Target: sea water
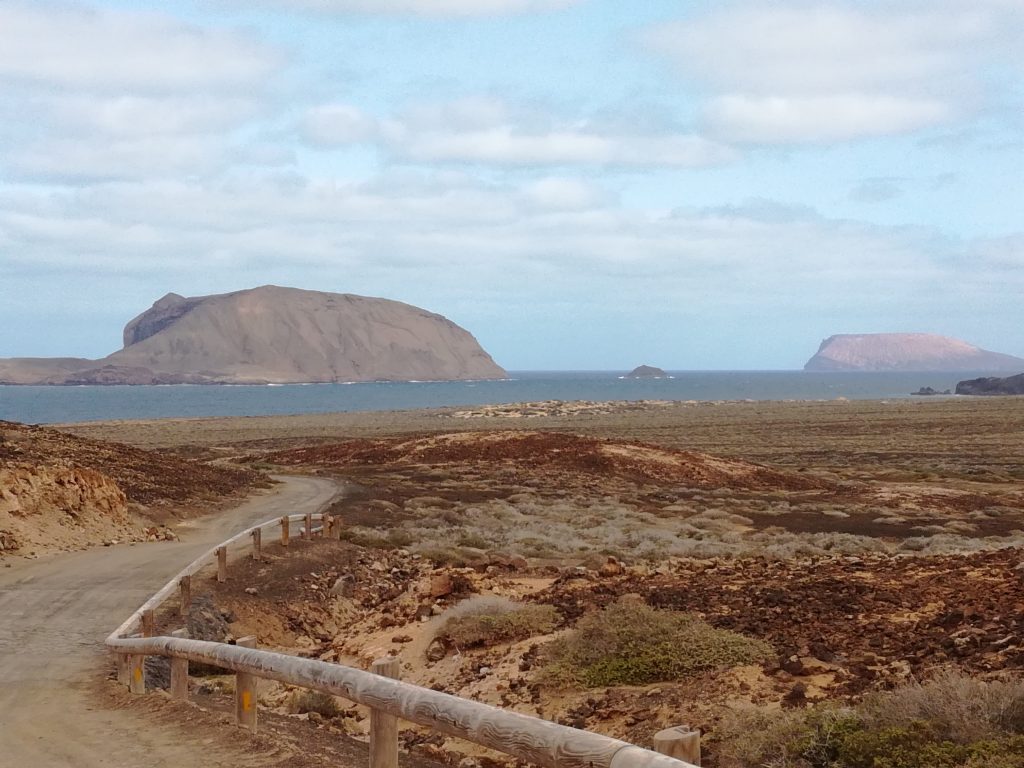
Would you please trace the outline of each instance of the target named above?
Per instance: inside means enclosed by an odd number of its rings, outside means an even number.
[[[395,382],[261,386],[0,386],[0,419],[28,423],[52,423],[123,419],[148,419],[172,417],[247,416],[356,411],[397,410],[552,400],[784,400],[879,399],[905,397],[925,386],[941,391],[955,388],[957,381],[985,374],[975,373],[813,373],[798,371],[677,371],[662,379],[625,379],[622,372],[531,372],[512,372],[509,379],[497,381]]]

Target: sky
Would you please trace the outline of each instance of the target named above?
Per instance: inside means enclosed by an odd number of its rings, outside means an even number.
[[[120,347],[122,326],[165,294],[204,295],[270,284],[392,298],[439,312],[471,331],[507,369],[627,369],[643,363],[670,369],[798,369],[832,333],[916,331],[953,335],[997,352],[1024,353],[1024,0],[645,1],[597,0],[3,0],[0,4],[0,356],[103,356]]]

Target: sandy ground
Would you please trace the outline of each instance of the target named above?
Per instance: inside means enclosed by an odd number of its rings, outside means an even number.
[[[110,547],[13,563],[11,568],[0,569],[0,768],[97,767],[278,765],[284,756],[252,754],[243,741],[218,739],[168,723],[158,723],[137,709],[111,708],[94,692],[110,665],[102,643],[107,634],[191,559],[233,532],[286,511],[293,513],[319,510],[334,498],[339,487],[331,480],[297,477],[286,479],[274,492],[252,498],[236,508],[202,520],[194,520],[179,529],[181,542]]]
[[[241,452],[395,435],[518,428],[565,431],[583,435],[638,440],[674,448],[706,452],[779,466],[813,466],[845,472],[852,465],[875,472],[899,470],[976,478],[979,472],[1020,472],[1016,457],[1024,453],[1024,397],[998,397],[845,401],[680,402],[668,404],[610,403],[600,411],[560,415],[556,408],[548,415],[517,419],[504,416],[455,417],[462,409],[254,417],[117,421],[58,426],[83,437],[117,441],[148,448],[181,450],[186,456],[198,452],[205,458],[236,455]]]

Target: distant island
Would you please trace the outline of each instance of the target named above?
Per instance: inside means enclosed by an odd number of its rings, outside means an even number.
[[[637,367],[623,377],[629,379],[647,379],[672,378],[663,370],[656,367],[646,365],[642,365]]]
[[[499,379],[507,376],[470,333],[441,315],[392,300],[271,286],[266,286],[232,293],[188,298],[170,292],[125,326],[122,349],[100,360],[73,358],[0,358],[0,383],[59,385],[94,384],[209,384],[347,382],[351,381]]]
[[[917,391],[910,394],[914,396],[929,396],[950,395],[953,393],[948,389],[940,391],[928,386],[924,386]]]
[[[818,351],[804,366],[805,371],[827,372],[838,371],[919,371],[924,372],[1015,371],[1024,369],[1024,359],[1005,354],[985,350],[961,340],[933,334],[917,333],[879,333],[875,334],[843,334],[831,336],[822,342]]]
[[[955,390],[957,395],[984,395],[991,396],[1024,395],[1024,373],[1003,378],[993,377],[988,377],[962,381],[958,383]]]

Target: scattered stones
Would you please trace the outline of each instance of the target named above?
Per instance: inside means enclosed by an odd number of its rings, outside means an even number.
[[[428,595],[432,598],[438,598],[447,596],[453,593],[455,588],[451,575],[447,573],[434,573],[431,577],[428,591]]]

